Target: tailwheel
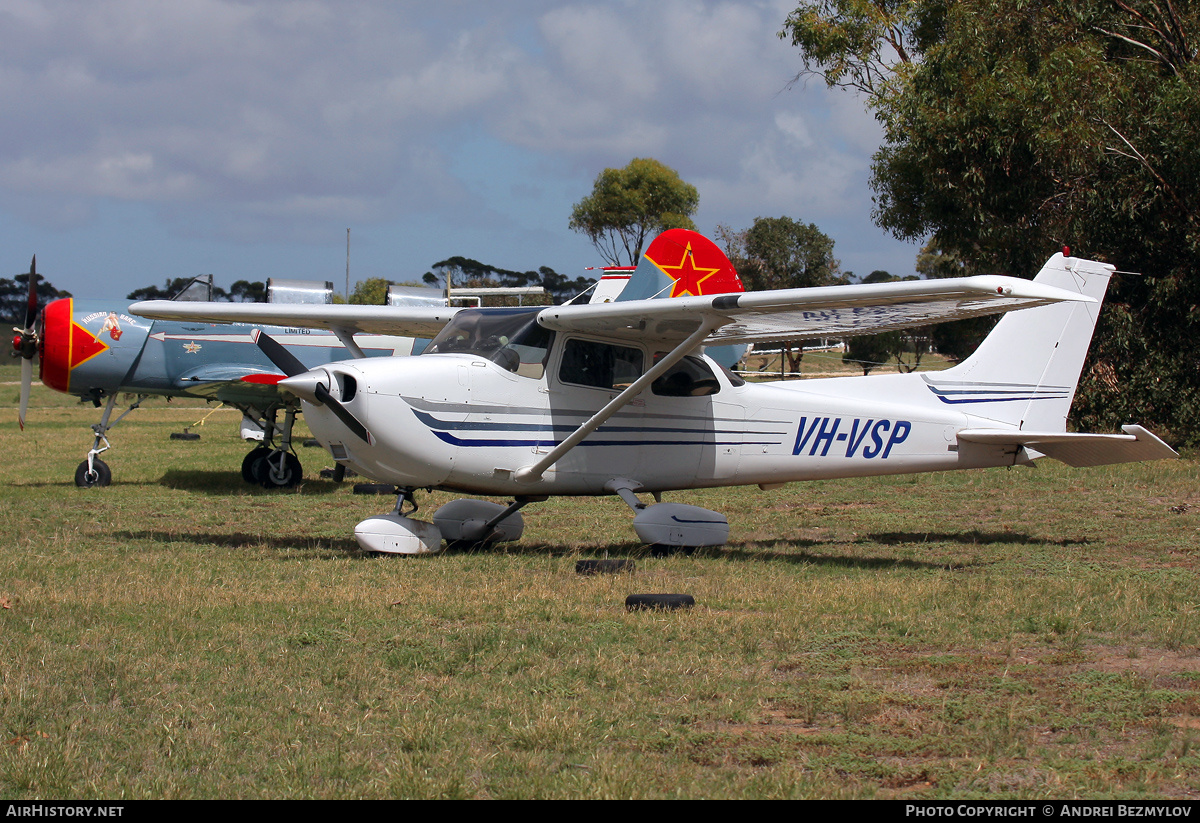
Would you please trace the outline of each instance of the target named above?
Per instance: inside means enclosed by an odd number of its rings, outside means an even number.
[[[293,453],[277,450],[270,453],[262,460],[256,464],[256,478],[260,485],[266,488],[291,488],[300,484],[303,478],[301,462]]]
[[[112,476],[110,468],[102,460],[93,459],[89,467],[89,460],[84,460],[77,468],[75,475],[75,485],[82,488],[88,488],[96,486],[110,486]]]

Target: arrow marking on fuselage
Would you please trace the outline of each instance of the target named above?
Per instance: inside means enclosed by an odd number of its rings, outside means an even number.
[[[170,340],[195,341],[217,343],[254,344],[257,336],[254,332],[226,334],[215,333],[197,334],[178,334],[163,332],[154,332],[148,337],[161,343]],[[271,335],[284,346],[302,346],[329,348],[342,347],[335,335],[317,333],[310,335]],[[360,343],[360,348],[367,350],[393,350],[392,345],[373,346],[368,342],[373,335],[362,335],[366,345]]]

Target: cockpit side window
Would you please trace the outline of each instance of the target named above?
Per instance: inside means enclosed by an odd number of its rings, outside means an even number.
[[[429,345],[423,354],[462,353],[477,355],[519,375],[539,379],[544,375],[546,359],[553,340],[553,333],[537,324],[537,315],[542,309],[538,307],[515,309],[469,309],[458,312]]]
[[[565,343],[558,376],[562,382],[605,389],[623,390],[642,375],[643,356],[641,350],[594,341],[578,339],[570,339]]]

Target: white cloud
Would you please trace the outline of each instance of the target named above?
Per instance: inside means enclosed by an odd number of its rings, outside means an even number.
[[[15,164],[27,170],[65,163],[83,175],[48,174],[41,184],[64,194],[97,193],[107,182],[128,194],[128,177],[103,173],[110,152],[101,145],[114,141],[134,155],[155,158],[145,175],[161,175],[165,184],[143,186],[146,197],[192,196],[204,190],[234,206],[252,189],[256,203],[276,188],[287,203],[301,187],[315,197],[338,197],[392,175],[400,187],[413,169],[404,162],[406,147],[422,144],[434,152],[459,129],[489,130],[526,148],[566,155],[595,168],[597,159],[667,154],[727,168],[755,118],[767,120],[783,81],[776,29],[781,18],[779,3],[583,3],[551,8],[536,18],[540,51],[514,38],[514,22],[493,4],[447,4],[440,29],[391,3],[275,2],[237,3],[220,0],[111,1],[102,4],[53,2],[25,9],[0,36],[9,62],[0,66],[0,106],[52,127],[49,139],[0,137],[0,184],[20,184],[10,174]],[[178,186],[181,174],[203,180],[205,185]]]
[[[0,105],[9,126],[0,131],[0,209],[37,201],[23,217],[56,225],[86,220],[106,199],[141,204],[159,211],[173,230],[214,231],[250,243],[254,231],[296,238],[311,221],[385,223],[416,215],[454,235],[467,224],[553,228],[544,216],[531,220],[511,209],[564,214],[602,168],[649,155],[669,164],[701,189],[703,211],[743,225],[758,214],[787,214],[818,222],[822,212],[869,214],[865,171],[879,131],[858,99],[817,89],[785,89],[799,62],[792,49],[776,37],[791,0],[619,2],[530,0],[420,4],[323,0],[8,0],[0,6]],[[481,139],[505,145],[531,159],[518,171],[468,149]]]
[[[815,143],[805,117],[800,112],[779,112],[774,119],[774,124],[781,136],[797,148],[802,149],[812,147]]]

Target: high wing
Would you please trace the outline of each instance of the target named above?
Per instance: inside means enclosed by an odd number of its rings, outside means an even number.
[[[420,338],[433,338],[459,309],[451,307],[401,306],[393,307],[338,304],[257,304],[183,302],[156,300],[134,303],[129,310],[133,314],[156,320],[174,320],[229,324],[266,325],[307,328],[324,328],[350,333],[368,333]]]
[[[682,341],[706,322],[713,327],[703,342],[707,345],[816,337],[845,337],[893,330],[1046,305],[1064,301],[1095,302],[1090,296],[1017,278],[999,276],[974,277],[768,291],[725,295],[549,307],[538,315],[541,326],[562,332],[572,331],[635,340]]]
[[[703,342],[708,345],[813,337],[849,337],[1040,306],[1062,301],[1095,302],[1080,294],[1016,278],[997,276],[976,277],[768,291],[698,297],[685,297],[549,307],[539,313],[539,323],[546,328],[636,340],[678,341],[688,337],[704,324],[712,328]],[[457,308],[332,305],[185,303],[170,301],[142,301],[130,307],[132,313],[152,319],[291,326],[419,337],[434,337],[456,312]]]

